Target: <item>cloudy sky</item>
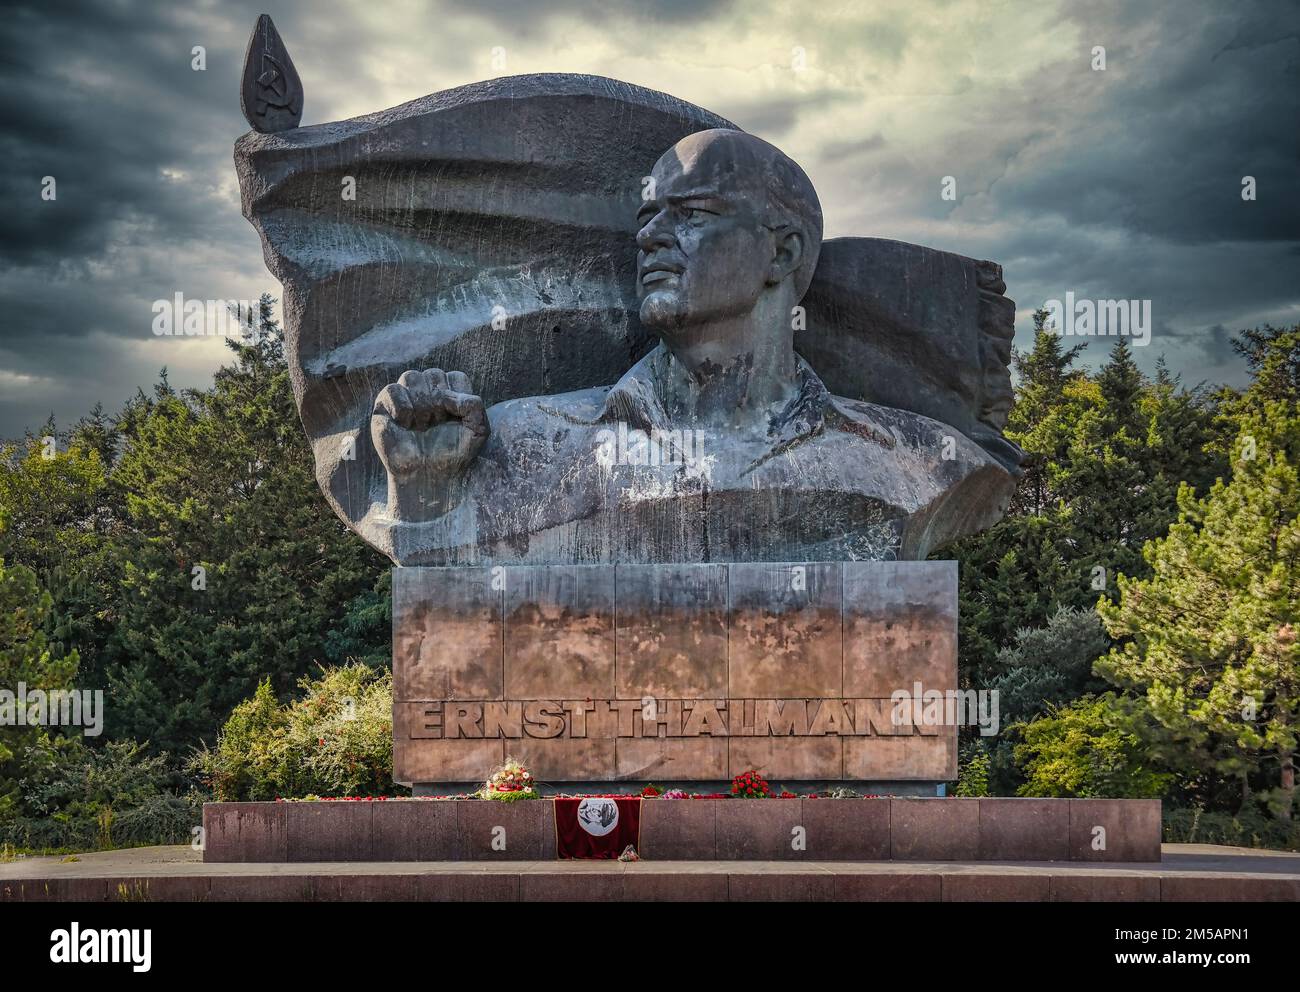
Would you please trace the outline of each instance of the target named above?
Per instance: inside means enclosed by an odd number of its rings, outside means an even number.
[[[245,46],[258,13],[271,13],[299,70],[306,95],[304,125],[347,118],[465,83],[504,74],[563,70],[618,77],[690,100],[779,145],[803,164],[820,192],[829,236],[870,235],[906,240],[1001,262],[1018,309],[1017,344],[1029,342],[1033,308],[1062,295],[1152,300],[1154,334],[1138,361],[1150,369],[1161,353],[1186,382],[1242,380],[1228,337],[1243,326],[1300,322],[1300,9],[1294,0],[1137,0],[1080,4],[1066,0],[816,0],[476,0],[472,2],[277,0],[40,2],[6,4],[0,51],[0,163],[6,207],[0,251],[0,437],[16,437],[54,413],[65,427],[100,400],[110,412],[166,365],[174,386],[203,385],[226,354],[219,338],[159,338],[151,331],[152,302],[180,292],[193,299],[251,298],[279,287],[264,269],[258,237],[240,214],[231,145],[248,128],[239,111],[238,83]],[[1244,176],[1255,177],[1257,200],[1242,200]],[[945,175],[956,179],[956,200],[940,197]],[[192,69],[194,45],[206,49],[206,69]],[[56,178],[56,200],[41,199],[46,176]],[[1105,47],[1105,70],[1093,69],[1095,47]],[[493,49],[504,50],[505,68],[493,68]]]

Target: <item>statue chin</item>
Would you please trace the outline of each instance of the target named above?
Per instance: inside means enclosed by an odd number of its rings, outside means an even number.
[[[642,300],[639,313],[642,324],[651,329],[668,329],[679,328],[687,322],[688,308],[677,294],[666,291],[657,291],[649,294]]]
[[[644,326],[665,336],[685,341],[696,340],[708,336],[710,327],[718,322],[743,317],[753,312],[758,299],[744,296],[723,300],[708,300],[703,307],[698,300],[693,303],[674,290],[658,290],[647,295],[640,304],[639,317]]]

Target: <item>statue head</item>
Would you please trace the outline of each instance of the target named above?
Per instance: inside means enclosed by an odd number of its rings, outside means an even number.
[[[642,322],[665,337],[692,340],[708,335],[708,326],[743,318],[760,310],[765,323],[778,319],[788,328],[790,310],[804,295],[814,275],[822,237],[822,213],[816,193],[804,170],[775,146],[742,131],[714,129],[697,132],[680,140],[655,163],[648,195],[639,212],[637,289]]]

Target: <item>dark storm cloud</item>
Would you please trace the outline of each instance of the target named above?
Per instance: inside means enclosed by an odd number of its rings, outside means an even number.
[[[232,137],[243,130],[229,81],[242,59],[242,40],[217,7],[195,13],[162,5],[110,3],[67,5],[11,5],[0,23],[0,91],[6,124],[0,143],[0,180],[6,193],[6,225],[0,249],[0,310],[5,314],[0,343],[0,437],[14,437],[55,411],[65,426],[101,399],[112,410],[139,385],[149,385],[160,366],[187,362],[176,350],[139,348],[150,337],[151,301],[181,289],[173,258],[204,245],[214,269],[230,261],[222,245],[243,236],[241,217],[218,192]],[[191,69],[192,47],[207,47],[208,72]],[[44,201],[40,194],[45,176],[55,179],[56,199]]]
[[[1059,157],[1052,170],[1022,177],[1019,187],[1023,207],[1057,213],[1078,224],[1112,218],[1130,232],[1188,243],[1245,239],[1294,241],[1300,231],[1300,198],[1296,189],[1300,111],[1300,38],[1286,27],[1300,22],[1300,6],[1288,1],[1234,6],[1199,14],[1185,2],[1075,8],[1080,41],[1107,48],[1107,70],[1095,72],[1083,58],[1043,82],[1045,89],[1011,115],[1022,119],[1043,97],[1055,97],[1068,107],[1069,94],[1083,94],[1088,113],[1081,132],[1070,134],[1073,121],[1066,116],[1057,126],[1071,137],[1069,155]],[[1254,176],[1262,198],[1254,204],[1242,202],[1242,177]]]
[[[7,125],[0,146],[0,167],[12,201],[2,253],[7,264],[80,264],[104,249],[118,224],[139,236],[170,237],[183,230],[196,207],[195,188],[160,182],[163,169],[208,168],[212,157],[225,154],[228,134],[238,131],[238,108],[214,99],[211,84],[235,57],[231,48],[220,49],[221,36],[207,37],[169,21],[168,7],[145,16],[118,5],[85,6],[73,16],[52,17],[47,4],[12,9],[0,23],[0,42],[6,55],[1,82]],[[190,69],[190,47],[208,43],[211,74]],[[46,174],[58,180],[57,201],[45,202],[36,195]]]
[[[900,213],[954,222],[954,237],[940,246],[996,259],[1004,265],[1010,293],[1025,311],[1072,290],[1080,298],[1151,299],[1155,317],[1152,343],[1137,356],[1148,371],[1160,353],[1197,376],[1240,382],[1243,373],[1229,342],[1236,331],[1265,321],[1293,322],[1300,318],[1300,265],[1295,254],[1299,235],[1300,6],[1288,1],[1204,6],[1181,1],[1066,5],[1060,31],[1078,45],[1069,59],[1042,67],[1030,84],[988,93],[988,113],[967,122],[955,116],[922,158],[887,151],[871,158],[876,189],[901,196]],[[957,176],[959,199],[954,205],[933,196],[939,175]],[[1088,348],[1088,362],[1103,361],[1109,343],[1101,339]],[[1106,48],[1105,71],[1090,67],[1095,44]],[[1258,200],[1241,199],[1245,176],[1255,178]],[[1025,318],[1018,327],[1018,344],[1028,346],[1032,324]]]

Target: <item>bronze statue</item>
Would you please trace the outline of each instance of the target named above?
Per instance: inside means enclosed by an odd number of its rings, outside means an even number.
[[[711,114],[662,94],[595,77],[549,74],[476,83],[350,122],[244,135],[235,148],[246,212],[262,234],[268,263],[284,284],[288,336],[299,408],[313,443],[322,490],[349,526],[399,564],[544,564],[913,559],[999,519],[1013,488],[1020,452],[1000,435],[1010,397],[1007,369],[1013,309],[994,264],[879,239],[822,239],[821,206],[806,173],[780,150]]]

